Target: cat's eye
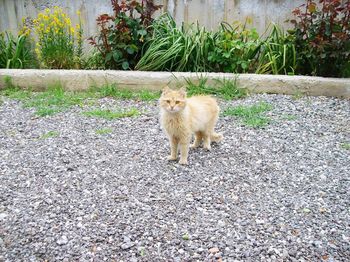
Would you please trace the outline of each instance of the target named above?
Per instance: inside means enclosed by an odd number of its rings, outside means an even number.
[[[177,104],[178,104],[181,102],[179,101],[174,102]]]
[[[168,100],[164,100],[168,103],[172,102],[169,100]]]

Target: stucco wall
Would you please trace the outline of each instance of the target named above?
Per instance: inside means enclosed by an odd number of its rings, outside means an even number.
[[[284,21],[291,15],[291,10],[305,2],[305,0],[156,0],[157,3],[163,5],[163,9],[158,14],[162,12],[167,11],[175,17],[176,21],[180,23],[183,21],[188,23],[198,21],[202,25],[209,29],[213,29],[217,28],[221,21],[233,22],[237,20],[244,21],[248,17],[252,18],[253,22],[253,26],[257,28],[260,33],[263,33],[268,24],[272,21],[281,25],[288,26]],[[91,36],[97,31],[95,19],[100,14],[107,13],[111,13],[110,0],[31,0],[0,0],[0,31],[9,30],[15,33],[23,17],[27,17],[31,18],[36,17],[37,13],[47,8],[51,8],[56,5],[63,7],[69,14],[75,23],[77,22],[76,11],[80,9],[84,23],[84,28],[85,36]]]

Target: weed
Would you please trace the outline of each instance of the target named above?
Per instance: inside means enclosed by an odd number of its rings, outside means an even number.
[[[229,100],[232,99],[236,99],[241,98],[247,96],[247,90],[242,88],[237,88],[237,79],[232,80],[226,79],[220,80],[216,78],[214,86],[210,86],[208,83],[208,79],[204,77],[200,77],[196,83],[190,79],[184,78],[187,83],[187,91],[189,96],[204,94],[209,95],[215,95],[221,98]]]
[[[63,88],[60,83],[57,83],[49,86],[47,90],[43,92],[39,92],[34,95],[29,99],[24,102],[24,107],[32,107],[36,108],[36,114],[40,116],[52,115],[58,112],[64,111],[64,110],[75,105],[82,105],[83,101],[90,95],[85,92],[65,92]]]
[[[90,111],[83,112],[84,115],[87,116],[92,117],[103,118],[109,120],[117,119],[119,118],[132,117],[140,115],[140,113],[137,109],[133,108],[125,112],[124,110],[118,111],[104,110],[98,109]]]
[[[103,135],[107,134],[112,133],[113,130],[110,128],[101,128],[103,129],[99,129],[94,132],[99,135]]]
[[[305,96],[303,92],[299,90],[295,90],[295,91],[292,96],[293,101],[294,100],[297,100],[303,98]]]
[[[12,79],[10,76],[5,76],[4,79],[5,85],[5,89],[1,90],[0,91],[0,95],[2,95],[13,99],[20,100],[24,100],[29,98],[30,96],[31,98],[32,92],[29,90],[25,90],[21,89],[17,86],[13,84]]]
[[[140,255],[141,257],[145,256],[145,248],[143,247],[141,247],[140,251]]]
[[[46,139],[59,136],[59,132],[55,131],[50,131],[46,133],[39,137],[41,138],[38,139]]]
[[[246,125],[256,128],[265,126],[269,124],[271,120],[263,114],[266,112],[271,110],[273,106],[265,102],[259,102],[258,104],[251,106],[245,106],[229,107],[224,110],[223,113],[224,116],[236,116],[242,119],[243,123]]]
[[[146,101],[154,100],[159,98],[160,96],[160,92],[150,91],[149,90],[133,91],[126,89],[118,88],[116,84],[110,84],[112,85],[107,84],[100,87],[100,88],[96,87],[92,87],[90,90],[91,93],[95,93],[97,97],[111,97],[121,99],[132,99]]]
[[[347,143],[345,142],[341,144],[341,147],[346,150],[350,150],[350,143]]]
[[[297,119],[297,117],[295,115],[285,114],[281,116],[281,119],[284,120],[293,121]]]
[[[189,241],[189,237],[188,233],[185,233],[182,237],[182,239],[187,241],[188,239]]]

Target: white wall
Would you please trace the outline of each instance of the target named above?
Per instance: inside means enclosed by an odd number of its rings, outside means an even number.
[[[281,25],[289,26],[283,22],[290,17],[292,9],[306,2],[305,0],[156,0],[156,2],[163,5],[162,12],[167,11],[174,17],[178,23],[184,22],[189,23],[198,21],[208,29],[214,29],[218,27],[221,21],[234,22],[236,19],[244,22],[247,17],[253,18],[253,26],[257,28],[260,33],[264,32],[268,24],[272,21]],[[84,28],[85,36],[90,36],[94,34],[97,28],[95,20],[98,15],[105,13],[113,13],[110,4],[110,0],[12,0],[0,0],[0,31],[9,30],[16,32],[19,25],[23,17],[35,18],[38,13],[46,8],[51,8],[56,5],[60,6],[68,12],[74,23],[77,22],[76,10],[80,10],[84,21]]]

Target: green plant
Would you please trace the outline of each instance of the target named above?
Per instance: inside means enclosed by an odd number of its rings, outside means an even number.
[[[75,105],[82,105],[85,99],[91,95],[89,93],[79,92],[65,92],[63,88],[60,83],[56,83],[49,86],[46,91],[34,93],[30,98],[24,101],[24,107],[30,107],[36,109],[36,115],[40,116],[44,116],[51,115],[61,112]]]
[[[41,66],[48,68],[59,69],[68,69],[80,67],[82,52],[82,37],[83,31],[81,25],[80,14],[78,11],[79,23],[75,28],[72,26],[70,18],[62,10],[62,9],[56,6],[52,13],[50,9],[46,9],[44,13],[39,13],[37,18],[33,20],[35,30],[38,40],[37,45],[35,50],[39,60],[41,62]]]
[[[309,75],[344,77],[350,76],[350,1],[330,0],[319,0],[319,5],[313,0],[307,0],[305,4],[294,10],[293,13],[297,18],[290,21],[294,26],[294,30],[289,32],[295,37],[295,42],[297,53],[297,69],[298,73]]]
[[[145,41],[147,41],[150,36],[150,28],[149,26],[152,21],[152,14],[161,7],[153,3],[153,0],[144,0],[139,3],[134,0],[123,0],[120,4],[118,0],[111,0],[114,13],[114,17],[107,14],[100,15],[96,20],[100,31],[98,37],[89,37],[89,43],[96,48],[104,59],[105,67],[109,69],[133,69],[140,57],[141,51]]]
[[[229,107],[224,110],[223,113],[224,116],[236,116],[242,119],[243,123],[246,125],[256,128],[265,126],[269,124],[271,120],[269,119],[271,118],[266,117],[264,113],[271,110],[273,106],[265,102],[259,102],[258,104],[250,106],[245,106]]]
[[[269,35],[262,43],[258,60],[257,68],[255,73],[262,74],[279,74],[294,75],[296,68],[296,51],[294,41],[294,37],[291,35],[286,35],[283,30],[276,25],[273,25],[272,29]]]
[[[160,97],[160,92],[146,90],[134,91],[127,89],[118,88],[117,85],[113,84],[109,84],[99,87],[92,87],[91,92],[95,93],[99,97],[111,97],[121,99],[132,99],[146,101],[154,100]]]
[[[258,33],[255,29],[247,29],[246,25],[248,21],[242,25],[241,23],[236,24],[234,27],[226,23],[222,23],[220,29],[215,38],[214,48],[209,52],[208,57],[209,62],[213,64],[214,71],[238,73],[252,72],[255,66],[254,63],[261,46]]]
[[[50,131],[46,133],[41,136],[40,135],[40,139],[46,139],[59,136],[59,132],[55,131]]]
[[[291,121],[293,121],[297,119],[297,117],[295,115],[285,114],[284,115],[283,114],[281,118],[284,120]]]
[[[88,53],[84,59],[82,59],[82,68],[85,69],[103,70],[106,69],[105,62],[104,64],[104,59],[102,55],[99,51],[93,50],[91,51],[93,52]]]
[[[4,79],[5,84],[5,88],[1,90],[0,91],[0,95],[1,95],[14,99],[20,100],[24,100],[29,98],[32,96],[32,92],[29,90],[20,89],[19,87],[13,84],[12,79],[10,76],[5,76]]]
[[[345,142],[341,144],[341,147],[346,150],[350,150],[350,143],[347,143]]]
[[[182,235],[182,239],[186,241],[189,240],[189,236],[188,233],[186,233]]]
[[[94,132],[99,135],[103,135],[107,134],[112,133],[113,130],[110,128],[102,128],[104,129],[99,129]]]
[[[0,68],[17,69],[32,68],[36,65],[34,56],[30,42],[28,36],[30,31],[27,27],[23,27],[19,35],[15,37],[9,32],[4,32],[0,33]]]
[[[98,109],[90,111],[83,112],[83,115],[91,117],[103,118],[104,119],[111,120],[115,119],[128,117],[132,117],[140,115],[140,113],[137,109],[133,108],[129,110],[117,110],[119,111],[104,110]]]
[[[170,15],[164,14],[155,20],[151,27],[153,30],[153,36],[145,45],[146,47],[140,60],[134,69],[149,71],[185,71],[198,72],[211,71],[212,69],[208,61],[209,51],[214,49],[214,38],[215,34],[207,31],[203,28],[200,28],[198,24],[195,26],[193,25],[177,27],[176,23]]]
[[[208,84],[208,79],[204,77],[200,77],[197,81],[192,81],[191,79],[185,78],[185,80],[187,83],[187,93],[189,96],[205,94],[208,95],[214,95],[227,100],[234,99],[238,99],[247,96],[247,90],[242,88],[238,88],[236,79],[232,80],[226,79],[221,80],[219,79],[214,80],[213,86]]]

